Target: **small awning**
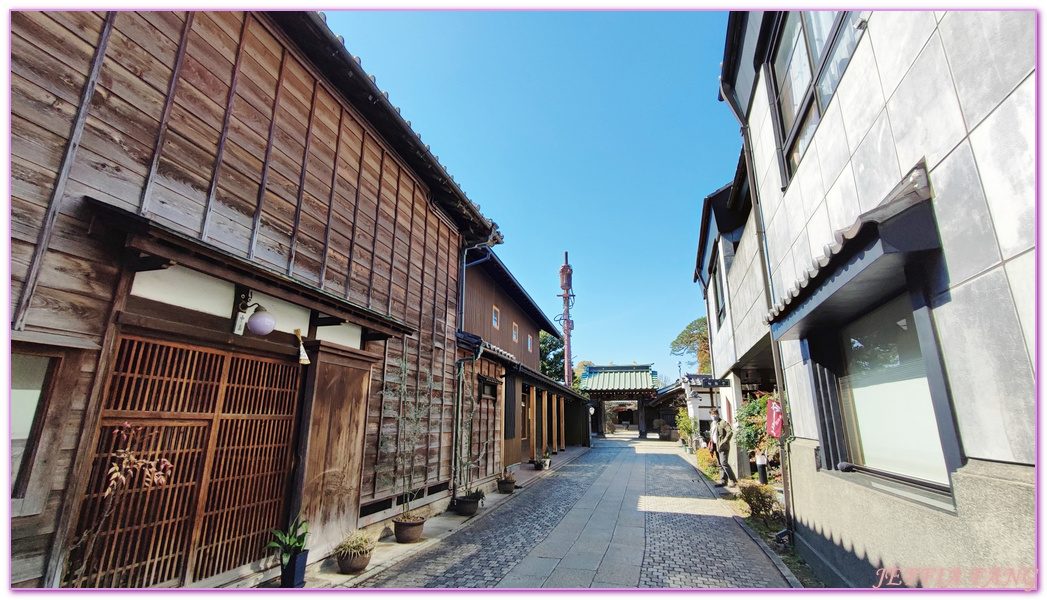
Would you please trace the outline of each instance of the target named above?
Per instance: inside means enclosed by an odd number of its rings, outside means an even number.
[[[920,163],[897,185],[879,206],[859,216],[852,226],[836,231],[833,243],[825,246],[822,255],[814,259],[798,280],[786,291],[765,317],[775,340],[804,338],[811,329],[843,325],[874,306],[888,295],[900,292],[906,288],[905,270],[907,265],[928,251],[941,249],[937,226],[930,200],[930,190],[924,165]]]

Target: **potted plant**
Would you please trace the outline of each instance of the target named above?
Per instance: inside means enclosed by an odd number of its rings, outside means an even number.
[[[458,375],[461,388],[460,396],[465,402],[466,396],[466,380],[470,382],[468,386],[468,412],[459,421],[459,450],[456,456],[456,466],[455,479],[457,484],[456,489],[465,489],[464,495],[454,497],[453,505],[457,514],[463,516],[473,516],[486,494],[483,490],[473,488],[472,478],[474,469],[478,469],[486,454],[488,441],[475,440],[474,426],[477,407],[475,382],[477,379],[475,370],[476,366],[475,360],[472,364],[473,373],[469,378],[464,378],[464,365],[460,365]],[[474,440],[479,442],[479,452],[474,457],[472,447]],[[465,425],[465,430],[460,429]]]
[[[497,479],[498,491],[504,494],[512,494],[516,486],[515,475],[506,467],[499,478]]]
[[[457,514],[464,516],[472,516],[477,512],[478,506],[485,497],[485,491],[478,489],[467,491],[464,496],[457,498],[456,507]]]
[[[364,530],[357,530],[345,538],[334,550],[341,574],[354,574],[362,572],[370,562],[376,543]]]
[[[399,432],[394,447],[384,446],[385,451],[393,453],[395,474],[403,497],[401,514],[393,519],[394,534],[398,543],[410,543],[418,541],[422,535],[425,518],[412,512],[411,503],[422,490],[415,488],[415,476],[418,469],[425,465],[416,465],[416,447],[425,432],[425,419],[428,415],[435,384],[431,372],[425,371],[426,388],[414,395],[408,387],[411,376],[408,362],[405,358],[407,351],[405,339],[403,353],[398,362],[397,373],[390,386],[382,391],[384,413],[396,418]]]
[[[268,543],[266,547],[274,549],[279,555],[281,566],[281,588],[302,588],[305,584],[304,576],[307,563],[308,552],[305,548],[306,541],[308,534],[308,525],[306,521],[302,521],[299,515],[292,520],[286,532],[273,529],[272,533],[276,539]]]
[[[540,460],[542,465],[542,468],[547,469],[550,467],[551,461],[551,454],[549,449],[547,448],[544,454]]]

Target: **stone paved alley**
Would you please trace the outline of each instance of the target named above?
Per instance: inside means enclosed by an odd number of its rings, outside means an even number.
[[[615,588],[791,587],[777,566],[734,518],[683,455],[678,444],[634,439],[634,433],[596,441],[592,450],[516,491],[512,499],[483,512],[467,526],[427,549],[359,583],[359,587],[410,588],[414,587],[513,588]]]

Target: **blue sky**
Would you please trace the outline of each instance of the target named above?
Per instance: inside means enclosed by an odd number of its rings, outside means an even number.
[[[717,101],[717,78],[724,45],[727,12],[500,12],[328,11],[327,22],[385,92],[483,213],[498,223],[506,241],[495,250],[549,318],[560,313],[558,269],[567,250],[574,270],[576,328],[572,340],[574,360],[621,364],[653,362],[659,372],[675,379],[677,357],[669,355],[669,344],[690,321],[706,314],[699,284],[692,283],[702,199],[732,178],[741,146],[738,125],[725,104]]]

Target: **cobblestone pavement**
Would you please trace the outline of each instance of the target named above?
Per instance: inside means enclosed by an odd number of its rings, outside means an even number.
[[[511,500],[474,519],[470,525],[448,536],[437,544],[361,583],[358,587],[415,588],[530,588],[609,587],[646,588],[789,587],[773,563],[732,518],[731,512],[714,497],[674,444],[617,437],[597,442],[589,452],[518,491]]]
[[[700,475],[678,455],[651,454],[647,457],[647,494],[641,507],[645,514],[646,546],[639,587],[672,588],[728,587],[789,587],[786,582],[764,553],[733,520],[732,516],[698,479]]]
[[[359,587],[432,588],[460,587],[465,588],[493,587],[523,558],[549,534],[609,464],[617,458],[618,451],[591,451],[517,491],[514,498],[488,514],[477,517],[471,526],[453,534],[434,547],[361,583]]]

